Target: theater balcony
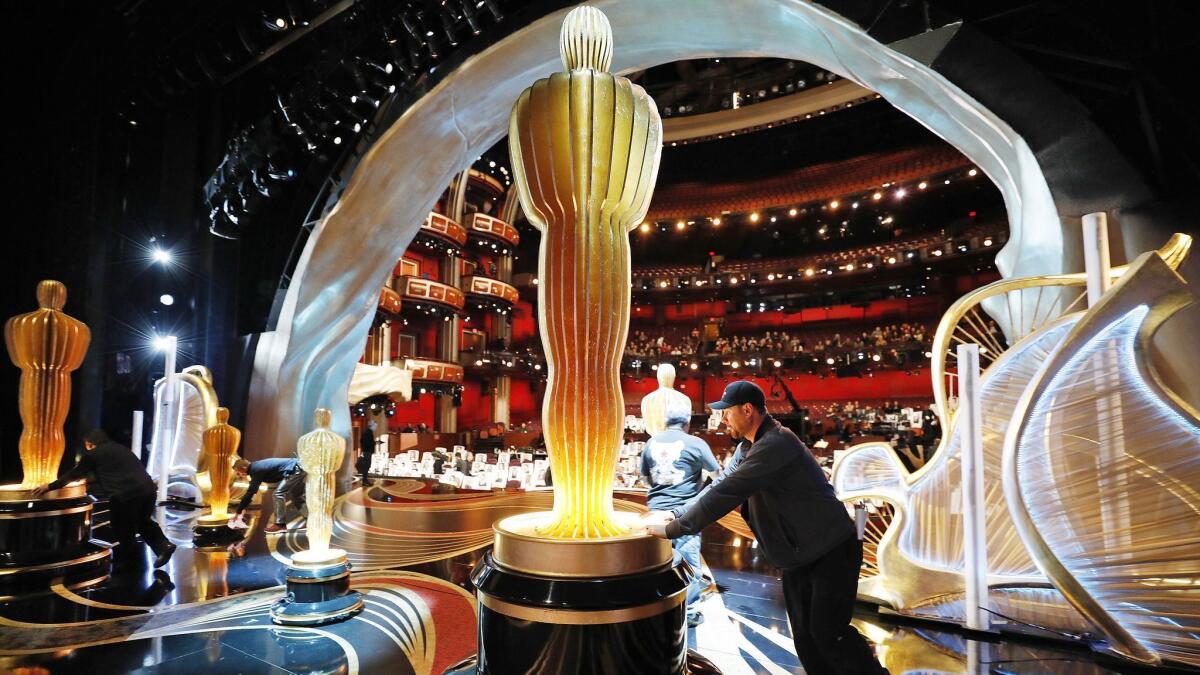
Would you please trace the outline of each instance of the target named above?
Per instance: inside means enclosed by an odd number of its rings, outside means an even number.
[[[396,315],[400,313],[402,306],[402,299],[400,293],[386,286],[381,289],[378,307],[379,312],[389,315]]]
[[[471,308],[480,310],[507,313],[519,299],[519,292],[514,286],[498,280],[483,276],[467,276],[462,279],[462,290],[466,293],[467,302]]]
[[[405,369],[411,371],[414,384],[424,387],[451,386],[461,385],[463,381],[464,371],[463,367],[459,364],[429,359],[415,358],[409,358],[405,360]]]
[[[469,236],[474,242],[474,246],[479,252],[488,251],[506,255],[516,249],[520,242],[519,232],[510,224],[500,219],[476,212],[470,218],[468,230]]]
[[[445,252],[451,251],[456,252],[461,251],[466,244],[468,238],[466,228],[451,218],[435,212],[430,212],[419,230],[411,246],[417,250],[421,250]]]
[[[465,304],[465,295],[457,288],[440,282],[408,276],[396,278],[395,283],[404,301],[403,307],[405,315],[411,313],[430,315],[448,315],[461,313]]]

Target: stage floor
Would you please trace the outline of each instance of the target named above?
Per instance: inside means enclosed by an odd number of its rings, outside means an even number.
[[[162,571],[152,572],[146,548],[141,564],[103,579],[52,585],[0,601],[0,671],[32,673],[115,673],[138,672],[193,673],[407,673],[436,675],[475,652],[475,602],[468,575],[491,542],[491,523],[506,515],[550,508],[549,492],[443,492],[415,479],[384,479],[367,490],[355,489],[337,501],[333,545],[346,550],[354,567],[353,587],[365,594],[366,610],[344,623],[314,628],[283,628],[272,624],[267,610],[281,595],[288,556],[306,547],[302,528],[267,536],[256,517],[244,542],[215,551],[192,548],[190,521],[183,518],[164,529],[180,549]],[[718,523],[704,532],[702,552],[717,585],[700,603],[706,621],[689,631],[689,646],[714,662],[726,675],[802,673],[792,644],[775,571],[764,563],[752,541]],[[1101,673],[1146,672],[1061,643],[1027,640],[974,641],[931,624],[886,617],[865,606],[855,621],[890,672]],[[641,510],[637,495],[618,494],[618,510]],[[107,538],[106,514],[97,511],[95,537]]]

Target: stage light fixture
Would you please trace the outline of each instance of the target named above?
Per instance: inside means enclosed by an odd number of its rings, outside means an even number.
[[[760,217],[759,213],[758,212],[754,212],[750,214],[749,218],[751,223],[757,223]]]
[[[972,177],[976,176],[978,172],[977,171],[976,169],[970,169],[968,172],[968,176]]]
[[[175,336],[158,336],[153,339],[152,344],[153,348],[157,351],[166,351],[175,347],[177,340]]]
[[[156,247],[152,252],[152,259],[156,262],[166,265],[171,263],[173,257],[170,251]]]
[[[159,299],[160,303],[165,306],[170,306],[174,304],[174,299],[172,295],[168,294],[162,294]]]

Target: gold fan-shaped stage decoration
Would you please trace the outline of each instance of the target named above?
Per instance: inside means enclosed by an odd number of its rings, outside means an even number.
[[[1071,340],[1084,316],[1093,317],[1098,308],[1087,311],[1070,297],[1083,295],[1086,280],[1082,275],[1057,275],[1050,277],[999,281],[963,297],[943,317],[935,343],[948,354],[959,341],[991,346],[981,384],[985,489],[984,493],[989,579],[995,603],[1002,588],[1012,589],[1014,601],[1021,587],[1059,581],[1053,579],[1015,524],[1006,490],[1011,480],[1002,470],[1006,441],[1012,439],[1025,393],[1040,380],[1042,365],[1072,351],[1063,342]],[[932,603],[942,605],[937,611],[954,620],[947,600],[961,594],[964,588],[962,527],[959,501],[961,430],[951,415],[946,434],[930,462],[910,474],[889,446],[873,443],[856,446],[840,459],[834,470],[833,483],[844,501],[869,500],[891,506],[895,514],[878,541],[876,560],[863,568],[859,593],[909,613],[927,612]],[[996,299],[1001,307],[1029,306],[1032,312],[1014,315],[1013,326],[1025,326],[1015,343],[987,340],[980,305]],[[1060,609],[1046,606],[1052,597],[1043,593],[1041,599],[1012,605],[1018,619],[1047,625],[1058,620],[1039,621],[1037,617],[1064,617]],[[1192,241],[1185,235],[1177,235],[1152,258],[1168,271],[1182,262]],[[934,383],[945,382],[945,369],[952,363],[935,358]],[[1122,280],[1134,266],[1115,267],[1112,276]],[[1054,624],[1065,630],[1076,630],[1078,619]],[[1065,590],[1056,602],[1061,607],[1074,600]],[[1040,303],[1058,293],[1057,303]],[[1045,488],[1037,492],[1039,497],[1050,494]]]
[[[656,106],[642,88],[608,72],[612,54],[612,35],[606,16],[591,7],[579,7],[568,15],[561,32],[560,49],[565,70],[537,81],[520,95],[510,117],[509,143],[517,193],[528,220],[541,231],[538,284],[540,330],[548,362],[548,385],[543,406],[545,438],[555,480],[553,518],[536,529],[542,535],[571,538],[617,536],[629,530],[613,517],[612,478],[622,436],[624,409],[618,370],[628,331],[630,299],[630,252],[628,233],[640,223],[648,208],[659,166],[662,127]]]
[[[1039,566],[1074,607],[1106,634],[1114,651],[1147,664],[1168,661],[1200,666],[1200,415],[1164,385],[1151,359],[1151,340],[1160,326],[1180,311],[1196,312],[1197,297],[1160,257],[1148,252],[1139,258],[1065,339],[1063,345],[1044,363],[1016,407],[1003,455],[1003,486],[1017,531]]]

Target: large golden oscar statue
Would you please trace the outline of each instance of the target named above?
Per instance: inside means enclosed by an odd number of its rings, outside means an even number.
[[[605,15],[585,5],[568,12],[561,31],[560,51],[566,70],[536,82],[516,101],[510,120],[509,146],[519,198],[527,218],[541,231],[538,292],[540,329],[549,367],[542,421],[554,479],[554,510],[509,516],[494,524],[494,547],[471,572],[479,604],[477,675],[535,672],[544,675],[608,672],[680,675],[686,672],[685,597],[692,571],[664,540],[649,536],[638,526],[638,513],[614,510],[613,490],[615,466],[622,440],[624,412],[619,367],[627,335],[630,305],[630,231],[640,223],[648,208],[661,152],[661,122],[655,105],[643,89],[607,72],[612,56],[612,33]]]
[[[342,465],[346,449],[346,439],[330,430],[331,414],[330,409],[320,408],[314,412],[315,429],[298,440],[297,450],[300,466],[306,473],[306,500],[308,508],[307,534],[308,550],[296,554],[293,561],[307,563],[332,558],[345,557],[345,551],[329,549],[333,521],[332,514],[335,491],[335,473]]]
[[[319,407],[314,414],[315,429],[297,440],[297,451],[300,467],[306,472],[307,526],[308,548],[293,555],[287,571],[287,595],[273,606],[270,612],[273,622],[284,625],[316,625],[343,620],[362,610],[365,604],[360,593],[350,590],[351,567],[346,551],[328,547],[332,532],[335,491],[335,475],[345,459],[346,439],[330,430],[331,410]]]
[[[49,580],[67,584],[86,579],[96,579],[107,575],[110,551],[91,539],[92,499],[87,493],[85,481],[79,480],[52,492],[35,495],[32,490],[55,480],[65,448],[63,428],[69,409],[71,394],[71,372],[80,367],[90,342],[89,327],[62,312],[66,299],[66,288],[58,281],[44,280],[37,287],[38,310],[10,318],[5,325],[5,341],[11,361],[21,370],[19,390],[19,412],[24,427],[19,440],[19,454],[23,469],[23,483],[0,486],[0,597],[17,591],[28,592],[31,582]]]
[[[627,336],[630,304],[630,259],[628,233],[640,223],[648,208],[659,165],[662,125],[656,106],[642,88],[608,72],[612,56],[612,35],[606,16],[591,7],[583,7],[569,14],[561,30],[560,53],[566,70],[537,81],[520,95],[510,117],[509,147],[519,197],[527,219],[541,231],[538,289],[540,328],[548,362],[548,385],[543,406],[543,425],[554,478],[554,519],[538,528],[540,534],[570,538],[617,536],[630,529],[613,518],[612,483],[623,430],[624,406],[618,371]]]
[[[48,483],[57,478],[58,469],[65,447],[63,428],[68,412],[71,392],[71,373],[81,365],[90,342],[90,331],[86,325],[61,311],[66,301],[67,290],[60,281],[46,280],[39,283],[37,290],[38,310],[10,318],[5,326],[5,341],[11,360],[21,371],[19,406],[23,429],[19,442],[19,452],[24,473],[22,486],[31,487]]]

